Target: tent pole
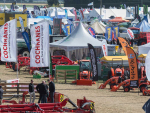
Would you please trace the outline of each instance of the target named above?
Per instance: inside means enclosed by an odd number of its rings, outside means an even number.
[[[69,59],[70,59],[69,52],[68,50],[67,54]]]

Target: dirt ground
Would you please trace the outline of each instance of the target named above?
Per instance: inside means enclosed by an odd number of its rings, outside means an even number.
[[[138,94],[138,90],[133,90],[129,92],[125,93],[124,93],[123,89],[122,89],[117,92],[110,92],[109,87],[108,85],[106,89],[97,89],[98,87],[101,83],[96,84],[92,86],[79,86],[72,84],[65,84],[55,83],[56,87],[56,92],[59,92],[65,94],[63,95],[67,95],[75,104],[77,99],[82,99],[84,95],[87,99],[92,100],[95,102],[95,108],[97,113],[138,113],[143,113],[145,112],[141,109],[144,104],[149,98],[149,96],[142,96],[142,92]],[[0,78],[1,80],[5,80],[16,79],[16,72],[15,72],[11,69],[6,69],[4,65],[0,65]],[[23,82],[27,82],[29,83],[32,78],[32,75],[29,75],[27,71],[26,72],[22,69],[19,75],[20,83]],[[40,79],[34,79],[35,84],[36,83],[40,83],[42,80],[46,80],[49,78],[44,78]],[[37,103],[37,98],[36,101]],[[29,99],[28,100],[29,102]]]

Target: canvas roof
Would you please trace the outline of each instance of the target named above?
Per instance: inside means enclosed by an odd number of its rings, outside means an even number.
[[[129,22],[129,20],[126,20],[121,17],[116,17],[113,19],[109,20],[109,22]]]
[[[142,21],[137,25],[135,26],[138,28],[140,28],[140,32],[148,32],[146,31],[150,30],[150,24],[148,23],[144,20]]]
[[[106,61],[113,61],[111,60],[116,61],[123,61],[121,60],[125,61],[124,60],[128,61],[128,57],[126,56],[105,56],[103,57],[99,60]]]
[[[91,26],[90,26],[87,28],[92,27],[95,31],[95,33],[102,34],[106,32],[105,27],[101,24],[98,22],[93,23]]]
[[[97,48],[101,47],[103,42],[106,42],[106,40],[100,41],[91,36],[86,30],[83,25],[81,21],[79,24],[73,32],[67,37],[56,42],[50,43],[50,47],[58,47],[63,49],[67,51],[70,51],[83,48],[87,48],[88,46],[87,44],[89,43],[93,45],[96,49]]]

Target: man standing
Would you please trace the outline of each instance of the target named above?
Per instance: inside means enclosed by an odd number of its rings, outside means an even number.
[[[49,89],[50,93],[51,103],[54,103],[54,96],[55,90],[55,86],[54,82],[50,81],[52,80],[47,80],[49,81]]]
[[[0,105],[2,105],[3,94],[3,90],[1,85],[0,87]]]
[[[34,87],[33,80],[31,80],[31,83],[29,85],[29,89],[30,99],[30,103],[34,103],[35,97]],[[32,98],[33,96],[33,100]],[[31,102],[31,100],[32,100],[32,101]]]
[[[38,103],[42,102],[40,103],[46,103],[46,98],[47,92],[46,91],[46,87],[44,83],[45,83],[44,79],[41,84],[38,84],[36,88],[40,95]]]

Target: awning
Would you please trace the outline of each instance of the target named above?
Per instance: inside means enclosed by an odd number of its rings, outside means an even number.
[[[111,60],[116,61],[123,61],[121,60],[126,61],[128,61],[128,57],[126,56],[105,56],[103,57],[99,60],[104,61],[113,61]]]

